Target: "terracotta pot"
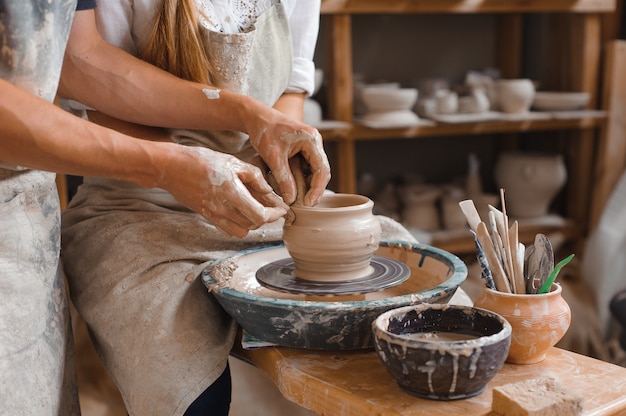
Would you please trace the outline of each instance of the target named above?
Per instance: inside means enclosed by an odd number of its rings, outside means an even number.
[[[371,258],[379,246],[381,231],[380,223],[372,212],[373,202],[365,196],[353,194],[325,194],[316,207],[292,206],[296,220],[283,228],[283,241],[295,264],[295,275],[299,278],[317,281],[346,281],[365,277],[373,271],[370,265]]]
[[[514,217],[533,217],[544,216],[548,213],[551,202],[564,185],[567,179],[567,172],[562,155],[555,154],[523,153],[508,152],[500,155],[496,164],[494,174],[497,185],[506,190],[506,205],[508,214]]]
[[[506,362],[516,364],[530,364],[539,362],[545,359],[546,351],[560,340],[568,329],[571,322],[571,311],[569,306],[562,296],[562,290],[560,285],[554,284],[549,293],[532,295],[528,294],[510,294],[485,288],[482,294],[475,302],[474,306],[492,311],[501,315],[512,325],[512,336],[510,349]]]
[[[505,113],[516,114],[520,114],[528,112],[534,99],[535,91],[534,83],[529,79],[504,79],[496,81],[496,90],[500,109]]]

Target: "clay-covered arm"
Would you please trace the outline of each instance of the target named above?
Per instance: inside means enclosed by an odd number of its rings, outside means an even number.
[[[75,175],[109,177],[128,181],[147,187],[159,187],[167,190],[183,204],[204,216],[227,234],[242,237],[251,229],[257,228],[267,222],[276,220],[286,213],[287,207],[264,180],[260,170],[233,157],[202,148],[185,147],[172,143],[138,139],[81,119],[0,79],[0,161],[25,167]],[[158,130],[152,129],[146,132],[146,137],[158,139]]]
[[[314,177],[313,185],[304,201],[310,205],[316,204],[330,178],[330,170],[320,136],[316,129],[246,96],[183,80],[144,62],[107,43],[98,33],[93,10],[77,12],[71,34],[65,59],[59,93],[62,97],[76,100],[101,112],[123,120],[145,125],[209,130],[213,129],[241,131],[249,135],[251,143],[271,170],[278,182],[282,197],[289,205],[296,197],[295,183],[288,166],[288,159],[298,153],[303,155],[311,167]]]

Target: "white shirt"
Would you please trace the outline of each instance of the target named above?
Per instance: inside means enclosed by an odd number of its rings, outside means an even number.
[[[134,55],[144,49],[149,33],[155,11],[161,0],[109,0],[99,2],[96,11],[98,27],[103,37],[112,44],[121,48]],[[314,75],[315,69],[313,59],[319,28],[320,0],[282,0],[289,22],[293,45],[293,72],[286,92],[305,92],[312,95],[314,85]],[[202,19],[203,25],[209,29],[229,33],[245,32],[252,28],[257,17],[271,6],[271,0],[195,0],[206,19]]]

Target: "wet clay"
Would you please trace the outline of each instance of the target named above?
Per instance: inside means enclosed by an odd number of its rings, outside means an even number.
[[[294,274],[301,279],[320,281],[343,281],[364,278],[372,272],[370,265],[371,259],[379,244],[381,233],[381,226],[372,211],[373,201],[364,196],[349,194],[328,194],[323,196],[318,205],[311,207],[296,205],[291,206],[296,218],[291,224],[285,224],[283,231],[283,239],[286,247],[295,264]]]

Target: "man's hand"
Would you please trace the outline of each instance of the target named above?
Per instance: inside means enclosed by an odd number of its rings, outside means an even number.
[[[164,172],[164,188],[171,192],[179,201],[200,214],[226,234],[240,238],[245,237],[249,230],[256,229],[266,223],[272,222],[282,217],[287,213],[288,207],[265,180],[261,171],[258,167],[244,162],[233,156],[198,147],[179,146],[181,151],[189,160],[182,163],[185,167],[170,165]]]

